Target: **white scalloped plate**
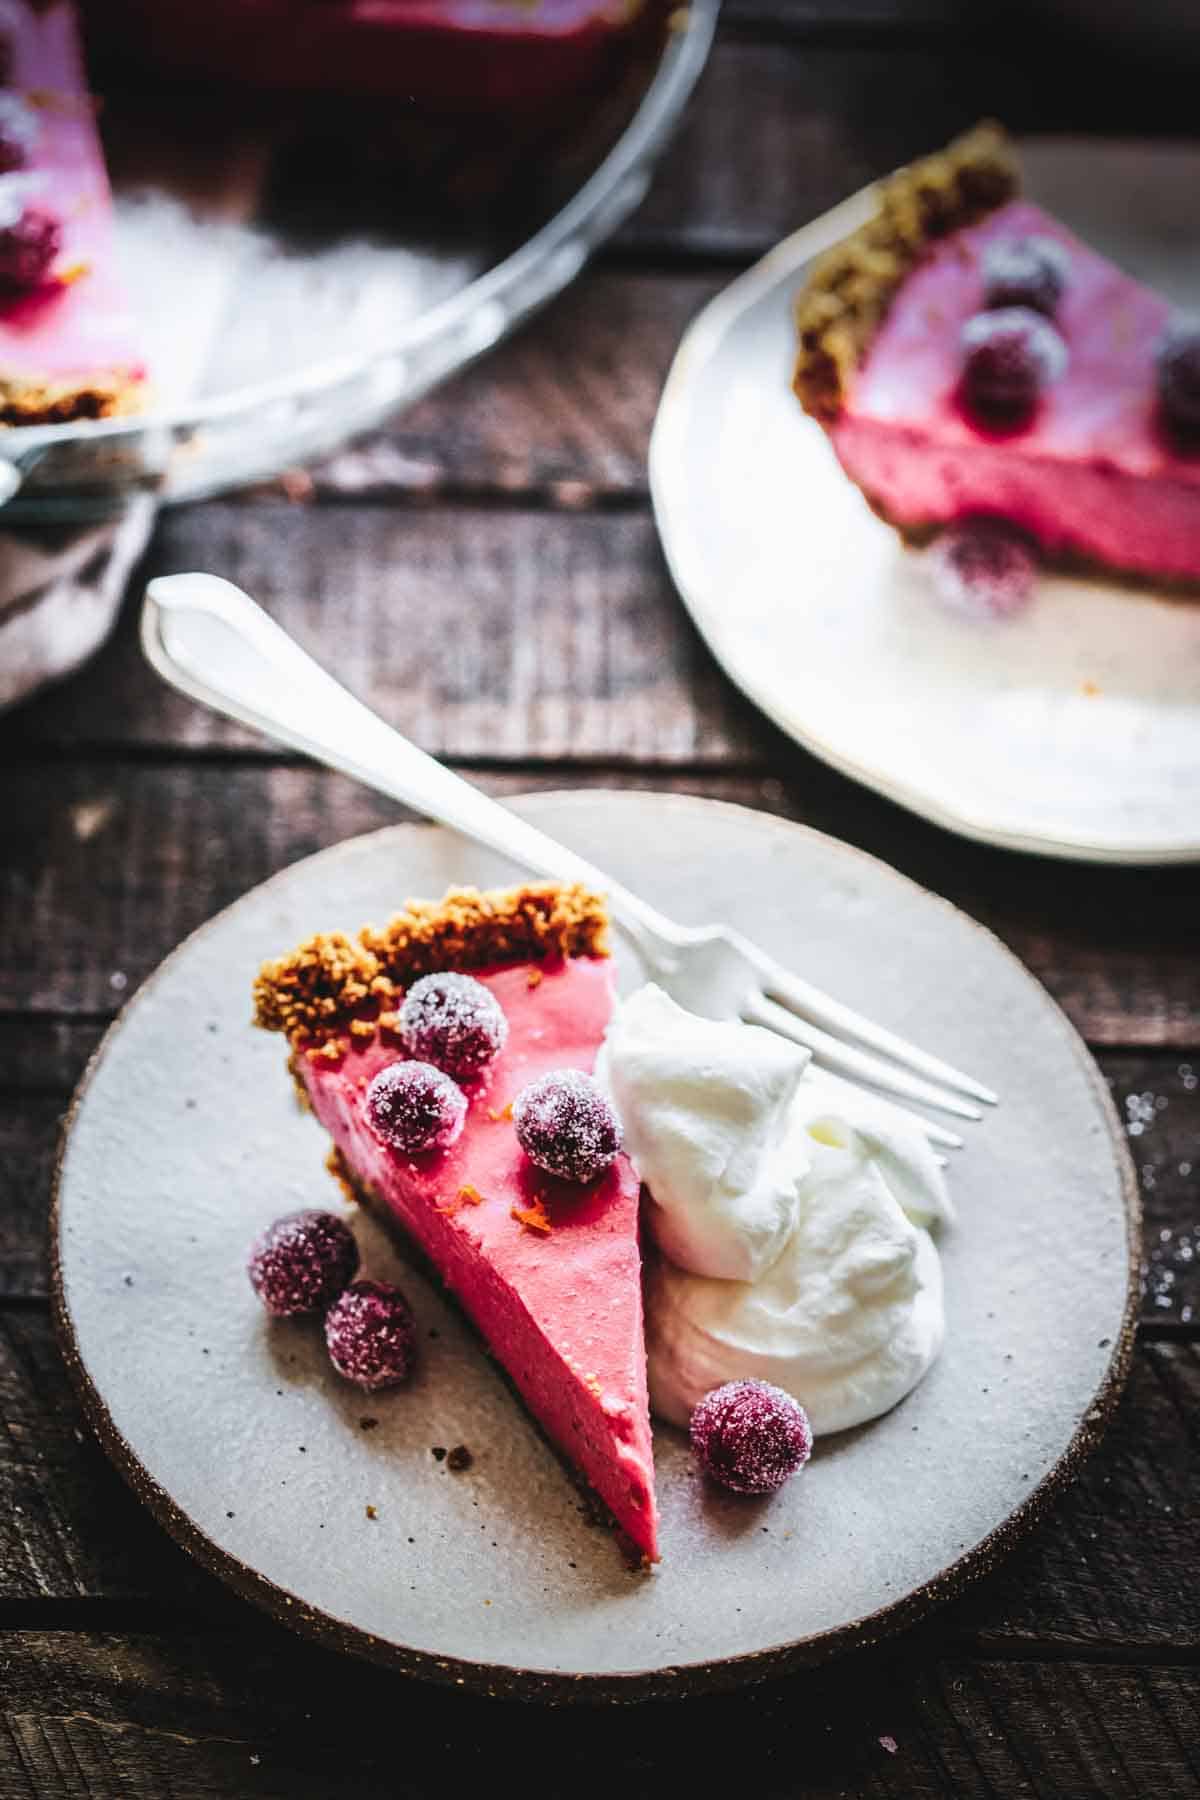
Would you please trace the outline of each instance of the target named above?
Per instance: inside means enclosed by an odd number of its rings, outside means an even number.
[[[1200,861],[1200,603],[1092,579],[1043,576],[1032,606],[1008,621],[973,622],[951,615],[934,600],[918,553],[905,549],[841,472],[821,428],[803,414],[789,387],[793,347],[790,306],[808,263],[870,215],[874,202],[869,189],[788,239],[711,303],[687,331],[666,384],[650,449],[651,492],[665,552],[685,604],[726,673],[786,732],[828,763],[941,825],[995,845],[1069,858],[1126,864]],[[1200,306],[1200,237],[1195,230],[1195,196],[1200,190],[1200,146],[1040,140],[1022,147],[1027,191],[1100,249],[1183,305]]]
[[[655,1428],[664,1560],[651,1575],[630,1574],[609,1533],[588,1527],[567,1476],[455,1311],[361,1219],[366,1272],[400,1278],[423,1328],[423,1366],[408,1389],[366,1398],[335,1377],[310,1326],[268,1324],[245,1279],[245,1250],[263,1224],[302,1205],[338,1206],[319,1127],[296,1109],[281,1040],[249,1028],[250,982],[260,961],[319,929],[382,919],[409,895],[514,879],[514,868],[444,831],[406,825],[323,851],[256,889],[196,933],[147,982],[105,1040],[77,1096],[64,1143],[55,1209],[56,1301],[64,1349],[100,1438],[155,1514],[204,1563],[278,1617],[335,1644],[447,1681],[525,1695],[635,1698],[729,1684],[825,1656],[898,1627],[991,1565],[1094,1443],[1118,1395],[1131,1339],[1138,1229],[1136,1192],[1122,1135],[1095,1065],[1041,986],[982,927],[873,859],[807,829],[738,808],[665,795],[593,793],[526,797],[517,809],[670,912],[693,922],[720,915],[860,1007],[990,1082],[1005,1096],[952,1169],[961,1223],[943,1236],[949,1331],[943,1356],[911,1398],[877,1423],[821,1441],[807,1471],[766,1504],[719,1494],[700,1478],[681,1432]],[[456,1476],[430,1450],[465,1442],[474,1466]]]

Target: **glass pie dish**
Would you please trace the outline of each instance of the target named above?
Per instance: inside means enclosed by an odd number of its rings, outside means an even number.
[[[213,129],[213,96],[112,95],[104,111],[122,265],[142,318],[156,402],[137,416],[7,429],[0,444],[0,494],[5,526],[93,521],[123,513],[132,495],[149,490],[166,503],[201,497],[276,474],[374,426],[489,349],[569,283],[592,252],[637,206],[707,57],[720,0],[694,0],[667,16],[607,90],[592,97],[580,118],[541,133],[501,130],[463,145],[461,131],[420,133],[415,165],[412,139],[376,133],[361,147],[362,108],[339,115],[336,102],[309,113],[299,133],[270,97],[220,99],[220,129]]]

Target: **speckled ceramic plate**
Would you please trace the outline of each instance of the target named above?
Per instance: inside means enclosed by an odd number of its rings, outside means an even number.
[[[344,844],[292,867],[201,928],[147,982],[105,1040],[78,1094],[66,1132],[56,1200],[56,1294],[64,1348],[105,1446],[164,1525],[207,1565],[278,1616],[328,1641],[433,1677],[498,1692],[592,1698],[691,1692],[820,1658],[898,1627],[990,1565],[1095,1441],[1119,1392],[1131,1328],[1136,1199],[1124,1143],[1097,1071],[1068,1023],[1031,976],[980,926],[879,863],[831,839],[770,817],[693,798],[588,792],[523,799],[518,809],[683,920],[723,916],[837,993],[994,1085],[1005,1097],[953,1165],[961,1223],[943,1238],[949,1323],[946,1352],[920,1389],[884,1420],[820,1443],[809,1469],[768,1503],[719,1495],[697,1475],[680,1433],[656,1430],[664,1560],[652,1574],[630,1573],[609,1533],[588,1525],[571,1482],[454,1311],[358,1218],[367,1272],[403,1280],[423,1329],[423,1366],[409,1390],[367,1399],[334,1377],[311,1327],[268,1324],[244,1277],[245,1248],[262,1224],[298,1206],[341,1204],[323,1166],[324,1135],[295,1105],[280,1041],[249,1027],[249,986],[259,961],[317,929],[381,919],[409,896],[513,879],[512,867],[435,828],[408,825]],[[462,1444],[474,1462],[458,1474],[431,1452]]]
[[[1044,577],[1029,608],[1010,620],[972,623],[937,604],[920,553],[905,549],[843,474],[820,427],[804,415],[789,386],[794,344],[789,307],[810,262],[870,216],[876,201],[868,189],[787,240],[709,305],[686,334],[664,391],[650,454],[651,489],[666,555],[691,616],[730,677],[786,732],[832,765],[947,828],[1002,846],[1085,860],[1144,863],[1200,861],[1200,603],[1093,579]],[[1200,241],[1194,229],[1200,146],[1060,140],[1031,141],[1021,149],[1027,190],[1095,246],[1184,306],[1200,307]]]

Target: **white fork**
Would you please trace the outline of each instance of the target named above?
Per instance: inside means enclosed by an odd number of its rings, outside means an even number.
[[[550,879],[580,881],[605,893],[614,920],[627,932],[647,970],[682,1006],[714,1018],[736,1018],[767,1027],[809,1048],[816,1063],[837,1077],[968,1119],[981,1118],[980,1104],[995,1104],[996,1096],[981,1084],[849,1009],[791,973],[734,930],[724,926],[681,927],[506,807],[479,791],[402,737],[326,673],[245,593],[220,577],[195,573],[155,578],[147,587],[142,617],[142,643],[148,659],[162,677],[186,695],[386,794]],[[962,1147],[958,1135],[919,1116],[929,1139],[946,1147]]]

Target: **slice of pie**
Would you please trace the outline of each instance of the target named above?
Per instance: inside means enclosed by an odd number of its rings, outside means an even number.
[[[638,1177],[623,1154],[597,1179],[583,1186],[546,1175],[525,1156],[515,1137],[511,1102],[529,1082],[554,1070],[591,1071],[612,1011],[615,989],[603,903],[578,886],[533,885],[506,892],[451,891],[440,903],[413,902],[384,928],[318,936],[260,972],[255,988],[256,1023],[288,1036],[291,1068],[304,1097],[335,1141],[334,1169],[364,1201],[417,1245],[476,1327],[554,1446],[597,1495],[642,1557],[657,1561],[657,1520],[643,1330]],[[411,1158],[382,1142],[365,1112],[365,1090],[380,1070],[405,1056],[397,1035],[402,994],[419,976],[467,971],[492,992],[508,1022],[507,1041],[482,1078],[464,1084],[469,1106],[461,1134],[449,1147]]]
[[[843,467],[878,513],[909,539],[921,541],[948,524],[978,515],[1009,521],[1033,538],[1050,561],[1091,565],[1144,578],[1191,585],[1200,579],[1200,344],[1199,332],[1179,392],[1191,417],[1173,418],[1164,386],[1164,345],[1173,321],[1168,301],[1100,256],[1045,211],[1019,197],[1016,161],[1002,130],[989,124],[882,183],[877,213],[814,265],[795,307],[799,346],[793,385],[803,405],[824,426]]]
[[[0,425],[31,425],[99,418],[140,410],[146,400],[146,374],[135,324],[115,268],[111,195],[78,42],[74,9],[66,1],[7,0],[0,14],[0,353]]]
[[[395,96],[409,106],[516,113],[569,100],[599,75],[642,16],[647,0],[344,0],[205,0],[204,5],[164,5],[161,0],[87,0],[87,13],[95,33],[127,60],[191,82],[202,76],[229,83],[344,95]]]

